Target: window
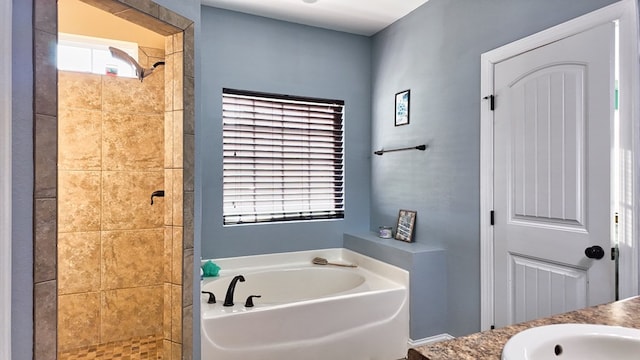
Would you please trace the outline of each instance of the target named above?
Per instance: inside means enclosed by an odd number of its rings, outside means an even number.
[[[135,59],[138,60],[138,47],[136,43],[63,33],[59,33],[58,40],[57,57],[58,69],[62,70],[92,73],[102,75],[115,75],[123,77],[137,78],[134,68],[128,63],[122,60],[112,57],[108,47],[113,46],[125,51]]]
[[[306,98],[251,92],[223,88],[223,204],[224,225],[249,223],[344,218],[343,101]]]

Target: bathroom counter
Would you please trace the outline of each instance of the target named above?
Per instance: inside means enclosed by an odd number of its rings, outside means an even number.
[[[499,360],[504,346],[510,337],[526,329],[544,325],[566,323],[582,323],[608,325],[614,325],[633,328],[640,328],[640,297],[634,297],[628,299],[578,310],[549,317],[513,325],[493,330],[489,330],[454,339],[410,349],[408,353],[408,360],[439,360],[452,359],[461,360],[492,359]]]

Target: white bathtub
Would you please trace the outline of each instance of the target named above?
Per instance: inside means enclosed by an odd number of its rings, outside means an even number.
[[[208,296],[202,295],[202,360],[258,359],[263,360],[313,359],[354,360],[366,359],[393,360],[405,357],[409,335],[408,292],[408,272],[345,249],[321,250],[213,260],[222,268],[219,278],[202,281],[202,290],[215,292],[218,303],[207,304]],[[243,275],[246,281],[237,283],[233,307],[222,306],[229,282],[235,275]],[[317,256],[331,260],[359,264],[357,268],[312,265],[310,260]],[[254,300],[255,307],[244,307],[248,295],[262,295]]]

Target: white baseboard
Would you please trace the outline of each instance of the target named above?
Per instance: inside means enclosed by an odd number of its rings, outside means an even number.
[[[441,334],[421,339],[415,340],[409,339],[408,342],[408,347],[411,348],[422,346],[442,341],[454,339],[455,337],[449,334],[445,333]]]

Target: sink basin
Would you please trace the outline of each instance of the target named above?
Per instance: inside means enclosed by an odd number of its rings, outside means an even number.
[[[566,360],[581,359],[597,360],[614,359],[619,360],[634,359],[640,359],[640,329],[636,329],[614,326],[583,324],[557,324],[532,328],[521,332],[515,335],[506,343],[502,353],[502,360],[540,360],[545,359]]]

